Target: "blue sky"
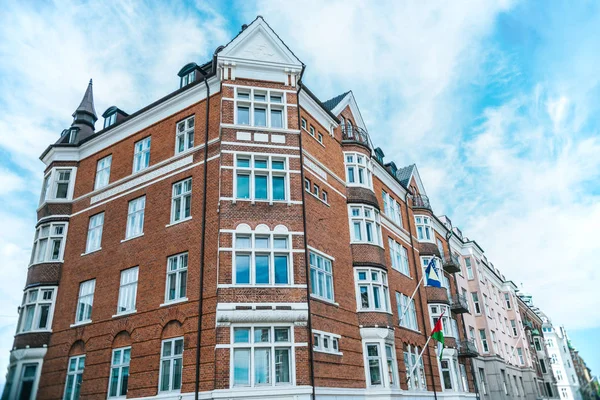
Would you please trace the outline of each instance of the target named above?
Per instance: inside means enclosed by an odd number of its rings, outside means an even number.
[[[556,323],[565,324],[574,343],[597,375],[600,371],[600,349],[592,340],[600,336],[599,254],[600,200],[600,51],[600,4],[595,2],[477,1],[428,2],[311,1],[295,2],[256,1],[234,2],[123,2],[82,4],[66,1],[32,3],[8,0],[0,16],[0,218],[9,229],[0,230],[0,368],[6,367],[30,252],[43,167],[37,156],[68,126],[89,79],[93,78],[97,112],[115,104],[130,113],[178,87],[177,71],[186,63],[207,61],[216,47],[229,41],[241,27],[260,13],[307,66],[304,81],[323,101],[352,88],[374,141],[400,166],[416,162],[437,214],[448,214],[455,225],[484,248],[489,259],[507,276],[535,296],[534,300]]]

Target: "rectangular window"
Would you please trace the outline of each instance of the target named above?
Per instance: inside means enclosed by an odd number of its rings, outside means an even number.
[[[440,363],[442,374],[442,379],[444,386],[445,390],[453,390],[453,384],[452,380],[451,369],[449,360],[445,359],[444,359],[440,361]]]
[[[523,351],[521,347],[518,347],[517,350],[517,352],[519,360],[520,365],[524,365],[525,364],[523,355]]]
[[[286,128],[287,125],[285,119],[287,105],[285,101],[285,93],[273,90],[260,88],[243,88],[237,87],[234,100],[236,113],[235,118],[235,124],[261,127],[282,128]],[[304,127],[307,121],[303,121]]]
[[[511,319],[510,323],[511,323],[512,332],[514,337],[517,337],[518,335],[515,319]]]
[[[379,211],[372,207],[364,205],[350,205],[349,208],[351,235],[351,243],[366,243],[375,244],[380,246],[382,245],[381,234],[381,228]]]
[[[194,147],[194,133],[195,117],[191,116],[177,123],[176,140],[176,148],[175,155]]]
[[[234,263],[233,274],[233,284],[271,285],[286,285],[291,283],[291,236],[265,233],[258,234],[249,233],[239,234],[235,234],[235,240],[233,256]]]
[[[419,241],[423,241],[434,242],[434,237],[433,228],[431,224],[431,218],[424,216],[415,216],[415,221],[417,233],[417,238]]]
[[[398,309],[399,319],[399,325],[413,330],[417,331],[419,330],[414,299],[409,301],[409,297],[401,293],[396,292],[396,300]]]
[[[307,128],[307,122],[305,118],[301,118],[301,127],[306,130]]]
[[[121,271],[121,275],[118,304],[117,314],[136,312],[136,300],[138,280],[138,267],[134,267]]]
[[[39,226],[36,230],[33,247],[32,249],[31,264],[45,262],[60,261],[63,259],[64,245],[64,240],[66,235],[67,227],[67,223],[47,223]]]
[[[399,203],[394,200],[388,193],[382,190],[382,195],[384,207],[384,214],[388,216],[392,221],[401,226],[402,226],[402,220],[401,209]]]
[[[313,184],[313,193],[318,199],[319,195],[320,189],[318,185],[317,184]]]
[[[322,145],[323,141],[323,137],[322,133],[318,132],[317,137],[317,139]]]
[[[292,381],[293,343],[290,326],[266,326],[264,327],[232,327],[232,361],[231,382],[232,386],[247,386],[251,387],[260,386],[266,386],[289,385]]]
[[[484,353],[488,353],[489,352],[489,348],[487,340],[486,333],[484,329],[480,329],[479,331],[482,344],[482,348]]]
[[[334,301],[332,265],[331,260],[313,252],[309,252],[310,268],[310,276],[311,292],[314,296],[325,299],[330,301]]]
[[[30,399],[32,394],[36,378],[36,375],[38,364],[23,364],[22,367],[21,374],[20,387],[19,387],[16,399]],[[4,394],[6,396],[10,391],[10,387],[7,382]]]
[[[341,354],[339,350],[339,341],[341,336],[326,332],[319,331],[313,330],[313,348],[315,351],[336,354]]]
[[[65,392],[62,400],[79,400],[80,396],[80,387],[82,382],[82,378],[85,365],[85,354],[80,356],[69,357],[66,382],[65,385]]]
[[[139,141],[134,144],[134,151],[133,170],[133,174],[147,168],[149,165],[150,159],[151,137],[147,137]]]
[[[181,221],[191,217],[191,206],[192,184],[192,178],[189,178],[173,184],[172,193],[171,223]]]
[[[112,353],[111,369],[109,381],[109,391],[108,396],[109,398],[116,397],[124,397],[127,393],[129,373],[130,355],[131,349],[129,346],[124,348],[114,349]]]
[[[249,154],[247,155],[236,155],[234,161],[235,193],[234,197],[237,199],[243,199],[269,201],[284,201],[288,199],[288,192],[287,188],[289,180],[289,170],[285,167],[288,165],[287,158],[266,155],[262,156]]]
[[[327,203],[328,203],[328,195],[326,191],[324,190],[322,190],[321,193],[322,193],[321,197],[324,202]]]
[[[177,391],[181,389],[182,375],[183,342],[183,338],[175,338],[162,341],[159,387],[159,391],[163,392],[168,391]]]
[[[25,332],[50,330],[54,304],[55,292],[55,288],[38,287],[40,288],[31,289],[24,292],[22,304],[19,310],[19,320],[17,332]]]
[[[65,200],[71,200],[73,191],[73,184],[76,168],[57,168],[49,171],[44,177],[43,185],[40,200],[40,204],[48,200],[60,201]]]
[[[130,201],[128,205],[128,214],[126,234],[126,238],[130,238],[144,234],[143,233],[144,220],[145,206],[145,201],[146,197],[143,196],[136,199]]]
[[[471,280],[474,278],[472,266],[470,257],[466,257],[465,260],[466,269],[467,273],[467,277],[470,281]]]
[[[80,286],[78,301],[77,306],[77,311],[75,323],[91,322],[95,284],[96,280],[92,279],[81,283]]]
[[[55,190],[55,199],[67,199],[69,190],[69,186],[71,173],[71,170],[65,170],[59,169],[55,171],[56,175]]]
[[[390,255],[392,263],[392,268],[402,273],[407,276],[410,276],[409,268],[408,253],[406,248],[395,241],[391,238],[388,238],[388,244],[390,251]]]
[[[165,301],[168,302],[178,301],[186,298],[187,282],[188,256],[187,252],[169,257],[167,261],[166,297]]]
[[[510,294],[508,293],[504,293],[505,300],[506,306],[506,308],[510,310],[511,308]]]
[[[309,134],[314,137],[315,135],[315,128],[311,125],[310,124],[309,130]]]
[[[487,388],[486,384],[484,368],[479,368],[479,375],[481,387],[481,390],[484,395],[487,395]]]
[[[359,186],[368,188],[372,188],[372,168],[370,160],[367,157],[360,153],[354,153],[344,152],[346,172],[346,183],[350,186]]]
[[[90,217],[89,222],[87,238],[86,245],[86,254],[101,249],[101,243],[103,228],[104,216],[104,212],[103,212]]]
[[[103,158],[98,161],[97,164],[94,190],[96,190],[108,185],[110,176],[110,172],[112,159],[112,155]]]
[[[387,278],[387,274],[382,270],[371,268],[356,269],[355,276],[357,286],[356,291],[358,310],[363,311],[377,311],[390,312],[389,301],[389,295]]]
[[[369,386],[382,386],[383,384],[380,348],[378,344],[366,344],[367,356],[367,361],[369,374],[368,378]]]

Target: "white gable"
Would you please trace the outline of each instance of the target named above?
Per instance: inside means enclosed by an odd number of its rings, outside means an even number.
[[[229,65],[251,64],[271,67],[276,66],[291,69],[299,70],[303,67],[301,61],[294,55],[261,17],[258,17],[218,54],[218,60]]]
[[[358,126],[366,131],[368,131],[361,114],[353,94],[351,90],[335,107],[332,111],[333,115],[339,116],[342,111],[347,107],[345,106],[350,106],[350,109],[354,117],[355,121],[354,121]]]

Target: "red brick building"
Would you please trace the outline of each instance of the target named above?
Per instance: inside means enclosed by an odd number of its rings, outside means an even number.
[[[461,304],[453,274],[461,270],[461,260],[448,250],[452,232],[435,218],[415,164],[401,169],[386,161],[382,150],[373,146],[352,91],[322,103],[301,81],[305,66],[259,16],[204,65],[188,64],[179,72],[180,89],[130,115],[114,106],[104,112],[104,128],[97,131],[91,81],[71,127],[40,156],[46,167],[33,252],[3,399],[185,398],[360,399],[476,397],[471,358],[478,352],[465,338],[464,318],[456,318],[470,308]],[[442,361],[432,341],[417,361],[437,318],[443,318],[446,344]],[[430,259],[434,257],[444,287],[419,285]],[[430,316],[438,308],[449,312]]]

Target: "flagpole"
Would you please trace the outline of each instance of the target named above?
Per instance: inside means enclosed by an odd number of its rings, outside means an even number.
[[[524,333],[524,328],[521,332],[521,333],[515,344],[515,346],[512,351],[510,357],[511,361],[514,355],[515,350],[516,351],[518,343],[521,341]]]
[[[414,366],[413,367],[410,374],[408,376],[409,379],[412,379],[412,376],[416,368],[419,364],[423,354],[426,348],[427,349],[428,348],[428,344],[432,338],[432,335],[430,334],[417,359]],[[445,311],[443,311],[439,318],[439,321],[441,321],[444,315]],[[434,329],[435,331],[435,326]],[[435,381],[434,384],[435,386]]]
[[[400,316],[399,321],[401,325],[404,316],[415,296],[417,292],[425,277],[425,274],[423,274],[414,291],[409,299]]]

